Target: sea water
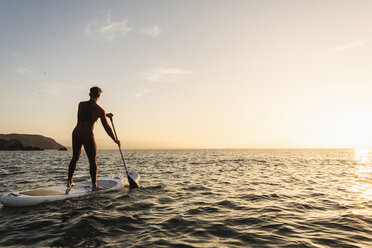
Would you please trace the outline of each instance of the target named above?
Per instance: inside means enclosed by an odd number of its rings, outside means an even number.
[[[141,176],[141,188],[129,191],[125,188],[107,193],[24,208],[0,207],[0,247],[61,247],[65,246],[106,247],[372,247],[372,158],[368,150],[131,150],[124,152],[129,170],[137,171]],[[16,152],[0,152],[0,193],[45,187],[65,184],[71,151],[22,151]],[[124,171],[119,151],[98,151],[98,173],[102,176],[113,175]],[[84,153],[75,170],[75,182],[89,180],[89,165]]]

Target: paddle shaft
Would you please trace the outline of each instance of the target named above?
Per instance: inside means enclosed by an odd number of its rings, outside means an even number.
[[[129,177],[129,175],[126,165],[123,154],[121,148],[121,146],[122,145],[118,144],[119,149],[123,163],[128,177]],[[118,141],[118,138],[115,128],[112,118],[113,117],[109,117],[112,124],[113,130],[116,138]]]

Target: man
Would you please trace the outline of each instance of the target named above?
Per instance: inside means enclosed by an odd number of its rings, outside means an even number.
[[[102,190],[103,188],[97,185],[97,170],[96,157],[97,149],[93,133],[94,123],[100,118],[103,126],[108,135],[112,138],[114,142],[120,145],[120,141],[116,139],[114,135],[112,130],[107,121],[105,112],[97,103],[100,97],[102,90],[98,87],[92,87],[90,90],[90,101],[80,102],[78,108],[78,121],[76,126],[73,131],[72,136],[73,155],[71,161],[69,165],[67,187],[70,188],[75,185],[72,179],[75,168],[81,154],[81,149],[83,145],[87,155],[90,165],[90,173],[92,181],[92,191]],[[111,117],[113,116],[110,112],[107,116]]]

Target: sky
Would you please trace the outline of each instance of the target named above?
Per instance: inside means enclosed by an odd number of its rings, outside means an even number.
[[[0,133],[15,133],[38,134],[51,137],[65,146],[71,146],[71,133],[76,124],[78,103],[89,99],[89,87],[100,86],[104,91],[98,103],[107,112],[113,112],[116,130],[124,148],[136,149],[189,148],[311,148],[372,147],[372,1],[312,0],[245,0],[131,1],[45,1],[0,0]],[[95,137],[99,149],[112,149],[116,146],[105,132],[100,122],[95,124]]]

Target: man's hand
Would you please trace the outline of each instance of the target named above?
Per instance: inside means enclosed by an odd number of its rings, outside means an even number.
[[[114,142],[120,146],[121,146],[121,144],[119,140],[117,138]]]
[[[113,115],[112,113],[107,113],[106,116],[111,119],[112,119]]]

